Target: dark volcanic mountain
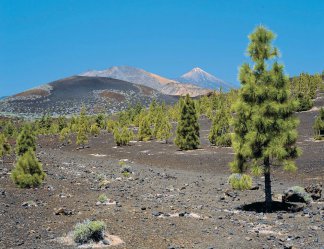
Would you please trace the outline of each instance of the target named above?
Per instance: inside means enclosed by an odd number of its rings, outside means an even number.
[[[145,105],[148,105],[154,97],[159,102],[164,101],[168,104],[174,103],[177,99],[177,97],[165,95],[156,90],[142,85],[138,85],[124,81],[110,78],[74,76],[49,83],[6,98],[0,101],[0,112],[7,114],[17,114],[29,116],[34,115],[38,116],[44,113],[49,113],[53,115],[58,115],[62,114],[66,115],[78,113],[83,103],[90,113],[97,113],[103,111],[112,113],[124,109],[130,104],[132,105],[140,102]]]

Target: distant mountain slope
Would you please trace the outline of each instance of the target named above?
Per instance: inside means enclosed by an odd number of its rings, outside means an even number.
[[[228,91],[232,88],[236,88],[235,86],[228,83],[206,72],[200,68],[196,67],[197,68],[194,68],[190,71],[184,74],[179,78],[177,80],[182,83],[190,83],[198,86],[202,88],[212,89],[215,90],[219,90],[221,87],[224,91]]]
[[[146,71],[142,69],[137,68],[128,66],[116,66],[100,71],[94,70],[90,71],[80,74],[80,76],[101,77],[107,77],[122,80],[133,83],[141,85],[147,86],[160,91],[164,94],[173,95],[184,95],[188,93],[192,96],[196,96],[204,94],[208,91],[205,89],[191,85],[186,84],[182,84],[174,80],[169,79]]]
[[[103,111],[112,113],[124,109],[130,104],[136,104],[138,101],[147,106],[153,98],[160,102],[164,101],[169,105],[177,101],[177,97],[162,94],[158,91],[148,87],[110,78],[74,76],[49,83],[26,91],[7,98],[0,101],[0,112],[12,114],[41,115],[44,113],[49,113],[53,115],[58,115],[62,114],[67,115],[79,112],[83,103],[91,114]]]
[[[80,76],[104,77],[107,77],[122,80],[133,83],[147,86],[156,89],[161,89],[165,85],[171,82],[175,82],[174,80],[168,79],[152,73],[148,72],[144,70],[133,67],[127,66],[115,66],[105,70],[99,71],[96,70],[90,71],[80,74]]]

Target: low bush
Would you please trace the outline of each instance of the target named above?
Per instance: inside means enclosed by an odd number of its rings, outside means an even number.
[[[98,200],[100,203],[104,203],[107,202],[108,199],[106,195],[105,194],[101,194],[100,196],[99,194]]]
[[[230,184],[233,189],[242,190],[250,189],[252,186],[252,178],[249,176],[245,174],[234,173],[233,175],[232,173],[228,179],[229,184]]]
[[[88,243],[86,242],[92,241],[99,242],[99,241],[104,239],[104,234],[106,227],[105,223],[102,221],[95,221],[85,220],[84,222],[80,223],[79,223],[74,227],[73,236],[75,242],[81,244]]]

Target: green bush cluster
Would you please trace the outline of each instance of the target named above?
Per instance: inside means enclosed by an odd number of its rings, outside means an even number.
[[[306,73],[301,73],[298,77],[294,77],[290,82],[290,87],[291,93],[293,98],[298,101],[299,104],[297,108],[297,111],[305,111],[311,109],[313,106],[313,100],[316,96],[317,89],[318,90],[319,90],[322,84],[322,78],[320,74],[311,75]]]
[[[125,126],[123,128],[115,127],[113,131],[114,140],[117,145],[118,146],[122,146],[129,145],[130,141],[133,139],[134,135],[132,131]]]
[[[323,139],[324,135],[324,108],[321,108],[319,112],[319,114],[316,118],[313,126],[314,132],[314,137],[316,140],[320,140]]]
[[[232,173],[228,179],[229,184],[230,184],[233,189],[242,190],[246,190],[251,188],[252,186],[252,179],[249,175],[237,173]]]
[[[91,241],[98,242],[104,239],[104,234],[106,227],[105,223],[102,221],[95,221],[85,220],[84,222],[80,223],[77,224],[74,228],[73,233],[73,237],[75,242],[80,244],[84,244]]]

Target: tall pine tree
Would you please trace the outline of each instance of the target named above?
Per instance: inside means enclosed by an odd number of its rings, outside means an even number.
[[[294,110],[296,110],[297,103],[290,98],[289,83],[289,78],[285,76],[283,66],[272,60],[278,57],[279,52],[272,44],[275,35],[269,30],[262,26],[258,26],[253,33],[249,36],[250,42],[247,51],[254,64],[251,68],[249,64],[243,64],[240,70],[239,78],[242,86],[239,92],[238,100],[234,107],[236,114],[234,118],[234,130],[235,134],[233,144],[234,149],[236,153],[235,160],[231,164],[232,173],[243,173],[250,169],[252,174],[264,174],[265,184],[265,212],[271,211],[272,207],[271,184],[271,166],[276,165],[283,165],[285,170],[293,171],[297,169],[293,160],[299,155],[299,151],[296,146],[297,134],[296,128],[298,124],[298,120],[294,115]],[[271,68],[266,64],[272,62]],[[242,179],[246,179],[247,175],[243,175]]]
[[[180,117],[178,123],[176,134],[175,143],[181,150],[188,150],[197,149],[200,143],[199,136],[199,128],[198,117],[196,113],[196,110],[194,102],[187,93],[185,98],[180,101]]]

